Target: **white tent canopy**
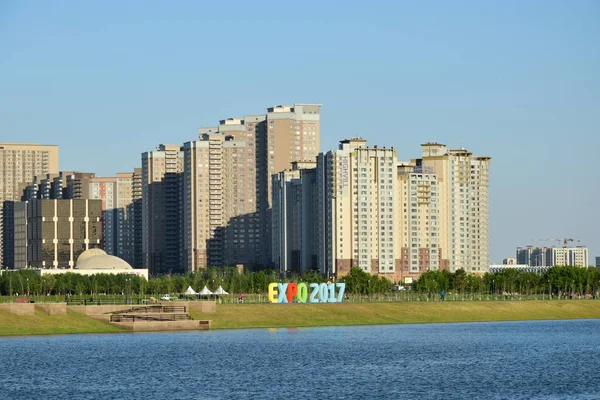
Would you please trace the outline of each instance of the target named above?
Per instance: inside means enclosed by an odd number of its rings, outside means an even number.
[[[216,295],[224,295],[229,294],[229,293],[225,291],[222,287],[223,286],[219,286],[219,288],[213,293]]]
[[[187,295],[196,295],[197,293],[198,292],[194,291],[192,287],[190,285],[187,290],[182,294]]]
[[[204,288],[197,294],[202,295],[211,295],[214,293],[210,291],[207,287],[208,286],[204,286]]]

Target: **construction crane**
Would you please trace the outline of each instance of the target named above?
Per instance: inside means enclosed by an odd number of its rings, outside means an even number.
[[[543,242],[552,241],[558,241],[560,245],[561,242],[562,243],[562,247],[565,248],[567,247],[568,242],[579,242],[579,240],[571,238],[548,238],[546,239],[533,239],[533,241],[545,241]]]

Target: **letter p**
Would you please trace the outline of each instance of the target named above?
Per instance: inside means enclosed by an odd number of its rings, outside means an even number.
[[[287,297],[288,303],[292,303],[293,301],[294,296],[296,296],[298,292],[298,287],[296,283],[290,283],[288,284],[287,293]]]

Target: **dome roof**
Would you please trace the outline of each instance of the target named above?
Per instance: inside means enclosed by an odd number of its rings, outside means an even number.
[[[76,264],[78,264],[84,260],[90,257],[101,255],[107,255],[107,254],[104,250],[97,248],[91,248],[81,253],[77,259]]]
[[[100,254],[96,255],[88,256],[81,260],[81,255],[78,259],[75,268],[78,269],[96,269],[119,270],[132,269],[132,266],[124,260],[120,258],[115,256],[109,255],[102,251],[105,254]],[[81,254],[84,255],[87,251]]]

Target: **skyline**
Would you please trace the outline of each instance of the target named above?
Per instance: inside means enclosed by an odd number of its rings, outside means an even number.
[[[5,54],[0,73],[11,78],[0,81],[0,129],[4,142],[36,142],[60,145],[60,170],[79,170],[107,177],[140,166],[141,154],[161,144],[179,144],[196,139],[199,126],[214,126],[217,120],[263,112],[266,107],[305,102],[322,103],[321,153],[337,148],[337,141],[359,135],[374,145],[394,147],[403,162],[419,156],[421,143],[433,141],[492,157],[490,185],[490,251],[493,264],[515,255],[516,247],[534,243],[532,238],[573,237],[589,248],[591,261],[600,254],[600,233],[594,231],[594,221],[600,221],[600,211],[593,200],[600,195],[600,170],[594,162],[597,158],[600,97],[600,46],[594,39],[600,36],[600,5],[596,2],[563,3],[531,1],[498,5],[470,2],[436,3],[432,5],[375,3],[369,9],[350,2],[342,9],[330,4],[302,3],[309,11],[295,12],[290,4],[256,7],[240,3],[202,5],[184,1],[176,7],[160,3],[142,7],[142,2],[96,4],[5,2],[0,5],[0,34],[9,40],[0,42],[0,50]]]

